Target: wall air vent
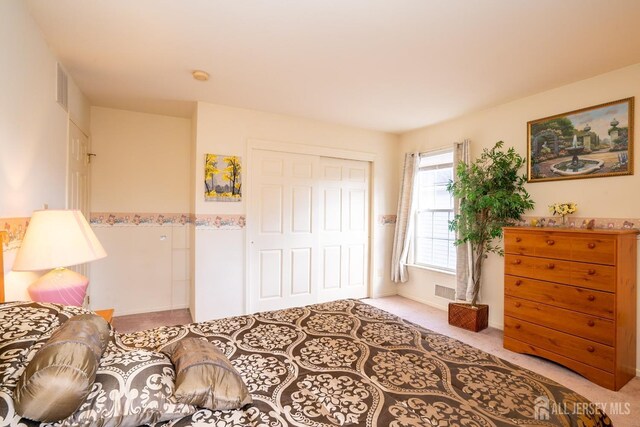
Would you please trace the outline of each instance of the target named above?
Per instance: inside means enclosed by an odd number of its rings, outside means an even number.
[[[56,101],[62,106],[65,111],[68,111],[68,78],[67,74],[59,63],[57,63],[57,82]]]
[[[453,301],[455,300],[455,289],[436,284],[435,287],[435,295],[439,297],[447,299]]]

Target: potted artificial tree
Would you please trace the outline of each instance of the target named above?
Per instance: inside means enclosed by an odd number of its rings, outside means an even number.
[[[448,185],[448,191],[460,201],[459,209],[453,220],[449,224],[450,229],[457,232],[455,245],[469,244],[471,254],[472,266],[470,274],[473,283],[471,302],[464,296],[464,302],[449,303],[449,324],[478,332],[488,326],[488,305],[478,304],[483,262],[491,252],[503,256],[503,249],[493,241],[502,237],[502,227],[515,224],[526,210],[532,209],[534,204],[524,187],[526,176],[518,173],[525,164],[525,159],[511,147],[505,152],[501,150],[504,143],[499,140],[492,149],[484,149],[480,157],[469,164],[462,162],[456,167],[456,180]]]

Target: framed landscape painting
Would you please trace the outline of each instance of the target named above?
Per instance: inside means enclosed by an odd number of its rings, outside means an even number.
[[[619,100],[528,122],[528,182],[536,182],[556,180],[601,177],[633,174],[633,135],[634,97]]]

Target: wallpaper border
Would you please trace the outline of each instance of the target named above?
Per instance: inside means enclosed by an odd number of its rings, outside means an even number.
[[[144,226],[185,225],[193,222],[192,215],[187,213],[158,213],[136,212],[90,212],[90,225],[97,227],[124,226]]]
[[[558,217],[548,216],[523,216],[523,219],[516,225],[523,226],[532,226],[535,219],[539,223],[544,223],[543,228],[571,228],[586,229],[589,222],[594,220],[594,229],[630,229],[639,228],[640,224],[640,218],[600,218],[592,217],[566,216],[566,225],[561,225],[562,220]]]
[[[90,224],[94,227],[115,227],[184,226],[193,223],[198,230],[241,230],[246,228],[246,214],[215,214],[197,215],[186,213],[153,213],[131,212],[91,212],[90,217]],[[576,217],[567,217],[565,228],[586,228],[588,223],[594,219],[594,229],[625,229],[640,228],[640,218],[614,218]],[[8,218],[0,218],[1,229],[7,232],[9,239],[2,244],[3,252],[19,248],[29,223],[31,217],[12,217]],[[526,216],[516,225],[523,226],[529,226],[534,219],[540,222],[544,220],[545,227],[552,228],[557,228],[561,221],[558,217],[546,216],[532,216]],[[397,219],[396,215],[379,215],[378,224],[384,226],[391,226],[396,224]]]
[[[246,228],[246,216],[242,214],[218,214],[196,215],[188,213],[160,213],[138,212],[91,212],[90,217],[90,222],[93,227],[133,227],[140,226],[144,227],[175,226],[182,226],[194,224],[197,229],[230,230],[237,230]]]
[[[196,229],[217,230],[238,230],[246,228],[246,216],[243,214],[211,214],[209,215],[196,215],[195,222]]]
[[[8,236],[8,240],[3,242],[2,247],[3,251],[7,251],[19,248],[29,223],[31,217],[16,217],[14,218],[0,218],[0,222],[2,225],[2,230],[6,231]]]
[[[384,226],[391,225],[395,225],[397,221],[397,215],[393,214],[389,214],[387,215],[380,215],[378,219],[379,226],[380,225]]]

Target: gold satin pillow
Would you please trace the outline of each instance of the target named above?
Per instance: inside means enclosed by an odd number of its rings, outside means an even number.
[[[185,338],[162,349],[170,358],[175,367],[176,373],[176,388],[174,395],[177,401],[213,410],[224,410],[237,409],[252,403],[252,399],[241,377],[225,356],[211,343],[205,340],[196,338]]]
[[[51,337],[43,347],[39,349],[19,379],[14,394],[14,403],[16,411],[22,417],[41,422],[54,422],[66,418],[76,411],[85,400],[89,393],[95,380],[96,372],[100,359],[107,346],[109,338],[109,324],[101,317],[91,313],[72,317],[53,333]]]

